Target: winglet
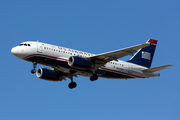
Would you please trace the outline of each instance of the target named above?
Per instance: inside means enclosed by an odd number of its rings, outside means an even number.
[[[156,45],[157,45],[157,40],[153,39],[149,39],[146,43],[150,43]]]

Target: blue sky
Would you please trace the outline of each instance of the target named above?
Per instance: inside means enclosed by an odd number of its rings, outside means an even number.
[[[79,0],[32,0],[28,1],[20,0],[5,0],[0,1],[0,36],[1,64],[0,95],[0,120],[10,120],[14,119],[21,120],[37,120],[41,119],[46,120],[57,120],[61,119],[66,120],[74,119],[83,120],[120,120],[118,119],[127,120],[180,120],[180,89],[179,66],[180,22],[180,2],[177,0],[148,0],[144,1],[140,0],[133,1],[127,0],[126,1],[114,0],[109,1],[105,0],[93,0],[89,1]],[[164,70],[160,71],[161,75],[160,77],[145,79],[122,80],[104,79],[101,78],[94,82],[90,82],[89,78],[80,76],[73,79],[78,84],[77,88],[70,90],[67,86],[70,80],[59,82],[53,82],[42,80],[31,74],[32,64],[17,58],[11,54],[11,48],[19,44],[24,41],[31,40],[44,42],[83,51],[97,54],[127,47],[146,42],[149,38],[158,39],[158,44],[152,66],[168,64],[173,64],[174,66]],[[121,59],[128,60],[129,56]],[[38,68],[43,66],[38,64]]]

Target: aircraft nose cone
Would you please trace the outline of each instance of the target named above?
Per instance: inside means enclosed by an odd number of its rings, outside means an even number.
[[[11,50],[12,55],[13,54],[15,54],[15,49],[13,47]]]
[[[11,50],[11,53],[15,56],[21,59],[23,59],[27,54],[28,53],[24,52],[24,49],[18,46],[15,47],[14,46]]]
[[[11,49],[11,53],[16,56],[18,54],[18,50],[17,47],[14,47]]]

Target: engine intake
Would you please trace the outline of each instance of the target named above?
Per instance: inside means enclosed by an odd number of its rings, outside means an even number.
[[[39,68],[36,73],[37,77],[41,79],[53,81],[58,81],[59,80],[59,76],[55,71],[47,69],[48,68]]]
[[[94,66],[91,62],[91,61],[85,59],[77,56],[71,56],[70,58],[69,56],[68,65],[75,68],[80,69],[86,70],[93,69]]]

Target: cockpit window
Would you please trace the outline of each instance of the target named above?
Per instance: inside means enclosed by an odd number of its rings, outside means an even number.
[[[21,46],[23,46],[23,44],[18,45]]]
[[[29,46],[30,47],[32,45],[25,43],[23,43],[18,46]]]

